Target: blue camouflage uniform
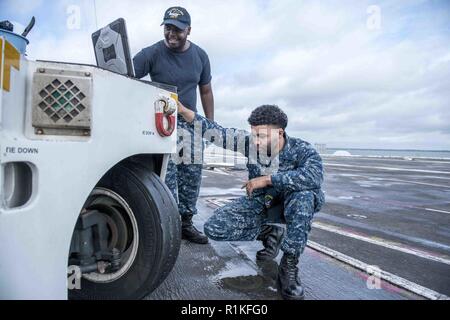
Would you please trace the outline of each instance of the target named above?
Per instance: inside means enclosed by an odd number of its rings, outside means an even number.
[[[308,142],[285,135],[285,145],[276,158],[277,164],[275,169],[270,168],[271,164],[262,164],[258,161],[247,162],[247,167],[250,179],[266,175],[271,175],[272,185],[284,203],[284,214],[287,232],[281,246],[282,251],[289,254],[298,255],[302,253],[306,245],[308,234],[311,229],[311,225],[314,214],[320,210],[326,200],[321,187],[323,180],[322,158]],[[245,196],[236,199],[224,206],[216,209],[214,213],[204,225],[204,232],[209,238],[219,241],[248,241],[255,240],[260,232],[263,225],[269,222],[264,214],[265,202],[264,197],[268,188],[254,190],[252,197]],[[197,114],[194,121],[201,121],[203,133],[207,130],[216,130],[221,135],[221,139],[215,139],[214,143],[231,150],[236,151],[240,140],[245,142],[245,157],[250,158],[252,144],[250,133],[241,130],[223,127]],[[229,142],[230,136],[234,141]]]

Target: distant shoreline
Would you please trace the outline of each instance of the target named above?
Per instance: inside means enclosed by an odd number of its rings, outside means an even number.
[[[386,151],[405,152],[443,152],[447,153],[446,152],[450,153],[450,150],[434,150],[414,149],[378,149],[372,148],[374,149],[368,148],[332,148],[328,147],[325,149],[330,150],[337,150],[335,151],[342,150],[355,150],[374,151]]]
[[[450,150],[430,150],[408,149],[373,149],[351,148],[330,148],[326,147],[317,149],[321,155],[338,156],[344,156],[382,158],[392,158],[415,159],[423,159],[450,160]]]
[[[430,157],[410,156],[391,156],[385,155],[387,156],[377,155],[337,155],[325,153],[326,154],[321,154],[322,157],[344,157],[365,158],[382,158],[391,159],[412,160],[427,160],[446,161],[450,161],[450,157]]]

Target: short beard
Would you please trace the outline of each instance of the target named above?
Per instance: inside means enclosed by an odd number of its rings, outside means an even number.
[[[271,158],[272,154],[271,145],[269,145],[271,144],[267,145],[267,149],[266,151],[265,149],[266,153],[265,155],[263,153],[263,156],[266,156],[270,158]],[[260,159],[260,149],[258,146],[257,151],[257,158]]]

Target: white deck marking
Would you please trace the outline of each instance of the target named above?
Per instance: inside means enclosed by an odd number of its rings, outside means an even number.
[[[323,158],[333,160],[342,160],[340,159],[349,160],[367,160],[372,161],[370,160],[379,161],[388,161],[407,162],[411,163],[412,161],[415,163],[427,162],[431,163],[435,163],[450,164],[450,158],[444,159],[435,159],[431,158],[431,159],[417,157],[413,157],[412,156],[413,160],[408,160],[403,157],[399,157],[395,158],[391,157],[373,156],[374,157],[368,156],[353,156],[347,157],[343,156],[339,156],[327,155],[325,154],[320,156]]]
[[[335,168],[335,170],[351,171],[354,172],[362,172],[362,170],[358,169],[341,168]]]
[[[398,179],[382,179],[384,180],[379,180],[381,181],[385,180],[386,181],[401,182],[413,184],[422,185],[437,187],[446,188],[450,189],[450,186],[446,185],[434,184],[421,182],[411,181],[404,180]]]
[[[444,177],[434,176],[424,175],[420,175],[421,178],[427,178],[443,180],[450,180],[450,177]],[[357,169],[341,168],[334,168],[334,170],[347,171],[362,173],[366,172],[361,169]],[[367,176],[359,175],[365,177]],[[344,175],[343,173],[342,175]]]
[[[430,186],[450,189],[450,185],[446,185],[436,184],[421,182],[404,180],[400,179],[380,178],[375,181],[379,182],[386,181],[396,182],[400,182],[413,184]],[[370,180],[372,176],[357,174],[353,174],[351,175],[357,177],[355,176],[366,178]],[[351,171],[355,171],[355,170],[339,168],[336,168],[340,170]]]
[[[312,226],[316,228],[362,241],[377,245],[405,253],[411,254],[419,257],[438,262],[450,265],[450,259],[445,256],[431,253],[427,252],[414,248],[405,245],[400,243],[390,241],[376,237],[370,237],[355,233],[356,232],[347,231],[341,228],[335,226],[320,222],[313,222]]]
[[[400,277],[394,274],[387,272],[383,270],[380,270],[380,278],[383,280],[393,284],[397,286],[419,295],[432,300],[449,300],[450,298],[447,296]],[[320,244],[312,241],[308,241],[307,246],[313,249],[329,256],[335,259],[350,265],[367,273],[371,265],[368,264],[356,259],[334,250]]]
[[[391,171],[400,171],[413,172],[428,173],[445,174],[450,175],[450,171],[437,171],[431,170],[411,169],[404,168],[386,167],[365,166],[353,165],[340,164],[334,163],[324,162],[324,165],[342,167],[358,168],[369,169],[375,169]]]
[[[425,210],[430,211],[442,213],[450,214],[450,211],[440,210],[429,208],[424,208]]]

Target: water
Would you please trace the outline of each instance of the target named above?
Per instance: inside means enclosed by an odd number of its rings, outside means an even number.
[[[379,156],[402,157],[414,157],[437,158],[446,158],[450,159],[450,150],[406,150],[384,149],[367,149],[345,148],[327,148],[321,153],[326,154],[333,154],[337,151],[348,151],[351,155],[366,156]]]

